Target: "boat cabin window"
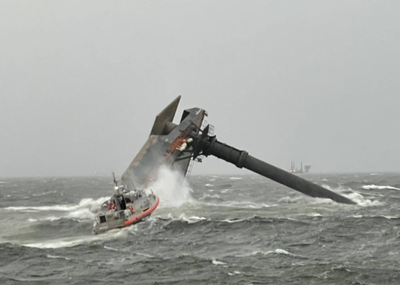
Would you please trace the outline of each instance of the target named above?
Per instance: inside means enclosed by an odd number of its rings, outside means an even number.
[[[107,217],[103,216],[98,217],[100,218],[100,223],[105,223],[106,222],[106,218]]]

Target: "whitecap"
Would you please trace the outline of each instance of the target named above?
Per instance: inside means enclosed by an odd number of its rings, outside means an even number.
[[[248,220],[249,219],[238,219],[234,220],[228,219],[224,219],[226,220],[222,220],[222,222],[232,223],[236,223],[241,222]]]
[[[381,216],[387,219],[400,219],[400,217],[396,216]]]
[[[378,200],[373,201],[369,199],[365,199],[365,197],[359,193],[355,192],[353,192],[350,188],[346,189],[340,188],[337,190],[346,191],[350,191],[350,193],[348,194],[340,193],[340,195],[344,196],[349,199],[356,203],[357,205],[362,206],[374,206],[383,205],[384,203],[377,201]],[[340,191],[335,191],[330,187],[328,185],[324,185],[322,186],[334,192],[338,192]],[[333,202],[332,200],[328,199],[323,199],[325,200]]]
[[[120,251],[118,249],[107,246],[103,246],[104,248],[109,250],[116,251]]]
[[[217,259],[213,259],[212,262],[214,265],[226,265],[227,263],[220,261],[215,260]]]
[[[43,248],[43,249],[50,248],[68,248],[87,243],[103,241],[107,241],[117,239],[125,239],[129,233],[129,229],[134,227],[127,227],[119,229],[113,229],[106,232],[100,235],[88,235],[76,237],[63,238],[51,240],[43,241],[44,242],[28,243],[22,245],[26,247]]]
[[[363,185],[362,188],[365,189],[369,190],[374,189],[383,190],[383,189],[400,190],[400,188],[398,188],[391,186],[381,186],[375,185],[371,184],[373,185]]]
[[[374,201],[373,201],[369,199],[365,199],[365,197],[358,193],[354,192],[346,196],[345,194],[345,196],[355,202],[360,206],[377,206],[385,204],[376,200]]]
[[[228,275],[231,276],[238,275],[242,273],[239,271],[235,271],[233,272],[228,272]]]
[[[84,243],[84,240],[76,240],[72,241],[62,241],[46,242],[38,243],[24,244],[24,246],[29,247],[40,248],[44,249],[49,248],[58,248],[71,247]]]
[[[40,220],[54,221],[62,219],[62,217],[50,216],[48,217],[46,217]]]
[[[259,204],[251,202],[245,201],[241,202],[237,201],[231,201],[233,202],[228,202],[221,204],[206,203],[209,205],[221,207],[230,207],[246,209],[257,209],[273,207],[278,206],[278,204],[274,204],[270,205],[266,204]]]
[[[274,249],[276,250],[272,251],[278,254],[282,254],[293,255],[293,254],[288,252],[288,251],[281,249],[277,248],[279,249]]]
[[[58,259],[71,260],[70,258],[65,257],[61,256],[51,255],[47,254],[49,255],[46,255],[46,257],[54,259]]]
[[[306,216],[315,217],[322,217],[322,215],[318,213],[311,213]]]
[[[285,197],[283,197],[278,200],[278,203],[295,203],[299,201],[300,200],[302,199],[300,197],[296,197],[292,198],[288,196]]]
[[[54,194],[58,192],[56,191],[49,191],[45,192],[32,194],[32,196],[36,196],[34,197],[38,196],[42,196],[50,194]]]
[[[244,178],[241,177],[230,177],[231,180],[240,180]]]
[[[22,207],[24,206],[18,207],[12,207],[14,206],[4,208],[5,210],[12,211],[22,211],[27,212],[36,211],[34,212],[43,211],[70,211],[78,208],[80,206],[76,205],[54,205],[52,206],[40,206]]]
[[[94,219],[95,215],[93,212],[88,209],[84,208],[83,209],[79,209],[75,211],[69,213],[65,216],[66,218],[83,220],[88,219]]]
[[[199,200],[203,200],[209,198],[219,198],[221,197],[217,194],[211,195],[212,194],[208,194],[204,193],[202,198],[199,198]]]
[[[250,253],[246,254],[238,255],[235,256],[238,257],[245,257],[252,256],[260,254],[264,255],[275,254],[281,254],[293,256],[297,256],[285,250],[281,249],[277,248],[279,249],[270,250],[266,251],[254,251]]]
[[[136,252],[134,253],[139,256],[143,256],[151,258],[154,258],[154,256],[148,254]]]
[[[100,206],[107,198],[103,197],[101,198],[95,199],[89,198],[85,198],[80,201],[79,204],[66,204],[47,206],[28,206],[12,207],[14,206],[4,208],[5,210],[12,211],[22,211],[26,212],[33,211],[65,211],[63,212],[73,211],[82,208],[96,208]]]
[[[197,223],[204,220],[206,220],[208,219],[204,217],[192,216],[188,218],[187,218],[185,214],[181,214],[179,218],[179,220],[187,222],[189,224]]]

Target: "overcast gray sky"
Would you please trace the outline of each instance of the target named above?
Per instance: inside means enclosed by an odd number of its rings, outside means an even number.
[[[178,95],[182,96],[176,120],[184,108],[203,107],[209,112],[208,122],[214,125],[218,139],[279,167],[289,169],[291,160],[311,164],[313,172],[357,172],[400,171],[400,133],[399,129],[400,91],[400,1],[185,1],[34,1],[0,0],[0,177],[15,176],[50,176],[93,175],[96,171],[108,175],[113,171],[121,175],[146,140],[156,115]],[[196,165],[192,173],[239,173],[235,167],[211,157]]]

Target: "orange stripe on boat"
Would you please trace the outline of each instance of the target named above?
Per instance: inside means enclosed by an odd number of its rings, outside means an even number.
[[[147,216],[153,212],[157,207],[159,203],[159,199],[160,198],[156,197],[157,199],[154,205],[150,208],[139,215],[128,220],[124,222],[124,226],[128,226],[135,222],[136,222],[141,219]]]

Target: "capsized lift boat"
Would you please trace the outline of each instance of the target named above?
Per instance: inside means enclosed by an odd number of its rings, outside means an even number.
[[[116,181],[114,175],[115,194],[108,200],[102,204],[95,218],[93,229],[94,234],[101,233],[111,229],[125,227],[138,222],[149,216],[156,209],[160,202],[159,198],[150,190],[153,183],[157,181],[158,170],[162,166],[181,173],[182,181],[188,173],[188,169],[193,159],[194,148],[189,144],[194,140],[189,137],[192,132],[198,133],[202,125],[206,113],[203,109],[195,108],[185,110],[182,117],[178,128],[172,122],[176,112],[180,98],[179,96],[157,115],[148,139],[121,177],[120,183]]]
[[[121,182],[119,186],[114,177],[116,193],[107,201],[102,206],[94,224],[93,232],[97,233],[115,228],[125,227],[137,222],[150,215],[158,207],[159,199],[156,195],[147,193],[143,189],[149,189],[152,183],[157,181],[158,170],[162,166],[180,172],[183,179],[187,176],[189,167],[193,161],[201,162],[203,158],[211,155],[233,164],[240,168],[245,168],[311,197],[329,198],[339,203],[350,204],[356,204],[352,200],[339,194],[265,162],[252,156],[246,151],[237,149],[219,141],[214,134],[214,126],[205,123],[204,119],[207,114],[205,110],[198,107],[184,110],[179,125],[172,123],[181,97],[179,96],[161,112],[157,115],[148,139],[121,177]]]

